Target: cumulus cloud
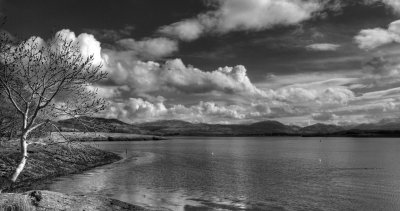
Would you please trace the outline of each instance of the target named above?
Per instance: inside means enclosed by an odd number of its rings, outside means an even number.
[[[19,44],[11,43],[10,41],[9,45],[11,45],[11,51],[13,51],[12,49],[24,48],[31,51],[39,51],[41,47],[48,47],[52,50],[60,50],[61,48],[60,46],[66,42],[71,42],[71,44],[79,50],[82,57],[87,58],[93,55],[93,62],[92,60],[93,65],[98,65],[102,64],[103,59],[102,59],[100,43],[93,36],[89,34],[83,33],[77,36],[76,37],[75,33],[67,29],[64,29],[57,32],[54,37],[47,41],[46,41],[40,37],[34,36],[29,38],[24,42],[20,42]],[[9,52],[2,52],[5,53],[11,53]],[[44,53],[43,56],[47,56]]]
[[[245,67],[240,65],[235,67],[225,67],[209,72],[204,71],[190,66],[186,66],[180,59],[169,60],[162,64],[150,61],[146,62],[138,61],[132,61],[127,58],[115,57],[113,53],[105,57],[106,64],[105,69],[109,72],[111,81],[116,84],[129,86],[135,93],[148,93],[158,91],[167,91],[191,94],[198,94],[216,92],[228,94],[234,94],[254,96],[267,96],[268,94],[262,90],[258,89],[250,80],[247,75],[247,71]]]
[[[141,58],[150,59],[165,57],[170,55],[178,50],[178,43],[175,41],[171,40],[167,38],[159,37],[161,38],[147,38],[143,40],[137,41],[131,38],[125,39],[120,40],[116,42],[117,44],[126,50],[130,50],[134,52],[134,54]]]
[[[229,114],[232,120],[255,119],[268,116],[303,115],[318,109],[336,107],[344,107],[355,98],[355,94],[345,85],[354,81],[354,78],[343,78],[329,79],[333,75],[319,76],[315,78],[316,82],[300,84],[293,84],[286,86],[260,88],[250,81],[246,68],[242,65],[219,68],[213,71],[205,71],[185,64],[179,59],[168,60],[164,63],[160,63],[151,61],[145,62],[138,60],[133,60],[128,56],[121,55],[114,51],[110,51],[103,54],[106,65],[105,69],[109,74],[109,84],[116,86],[127,86],[130,98],[144,98],[154,103],[153,96],[166,96],[157,102],[158,103],[173,99],[176,105],[164,106],[168,107],[162,117],[166,118],[173,112],[173,117],[182,119],[185,115],[200,122],[201,113],[192,112],[193,106],[187,107],[187,103],[201,99],[205,102],[217,101],[227,103],[234,103],[230,107],[239,106],[233,110],[227,111],[215,104],[203,103],[201,109],[209,108],[207,114],[220,118],[228,118]],[[243,112],[242,107],[251,108],[251,112]],[[288,77],[291,81],[294,77]]]
[[[78,45],[79,48],[82,56],[85,57],[93,56],[93,64],[97,65],[102,63],[101,51],[100,42],[95,39],[93,35],[85,33],[79,34],[81,35],[76,36],[74,32],[73,32],[68,29],[64,29],[57,32],[55,37],[60,39],[56,42],[60,43],[66,41],[72,42],[73,44]]]
[[[338,87],[312,88],[296,87],[291,86],[285,87],[279,89],[275,91],[275,94],[279,100],[289,102],[292,104],[299,106],[301,105],[316,106],[343,105],[347,105],[350,100],[354,99],[355,95],[352,91],[347,88],[343,87]]]
[[[255,31],[271,28],[277,25],[292,25],[311,18],[313,13],[323,8],[322,7],[320,2],[311,0],[306,1],[300,0],[282,0],[278,1],[274,0],[214,0],[218,6],[216,10],[201,14],[194,18],[181,21],[167,26],[161,27],[159,31],[163,33],[178,37],[183,40],[192,40],[196,39],[205,33],[226,33],[232,31],[250,30]]]
[[[147,101],[141,98],[131,98],[120,102],[111,102],[110,105],[104,113],[107,118],[117,118],[129,122],[142,122],[166,119],[177,119],[195,122],[204,122],[213,123],[239,121],[243,120],[247,118],[267,117],[271,112],[268,106],[264,104],[236,105],[219,104],[215,102],[207,102],[201,101],[197,104],[191,106],[187,106],[180,104],[175,104],[167,107],[163,101],[153,102]]]
[[[102,98],[106,98],[110,99],[113,98],[118,97],[120,96],[122,91],[127,88],[118,86],[108,86],[94,85],[90,85],[86,88],[90,91],[95,92],[98,96]]]
[[[356,42],[361,49],[369,50],[391,43],[396,42],[400,42],[400,20],[398,20],[393,22],[389,25],[388,29],[377,28],[371,29],[365,29],[360,31],[358,35],[354,38]]]
[[[93,85],[88,88],[92,91],[96,90],[100,96],[106,98],[110,101],[110,105],[102,115],[111,118],[118,118],[131,122],[149,121],[163,119],[180,119],[195,122],[231,123],[263,120],[267,118],[296,119],[307,118],[312,121],[343,121],[342,117],[346,115],[361,116],[367,112],[376,115],[380,113],[386,114],[397,112],[400,104],[400,93],[398,88],[393,88],[395,83],[400,82],[398,62],[388,66],[388,61],[381,59],[374,59],[367,63],[368,68],[357,75],[347,72],[300,74],[281,76],[270,76],[264,82],[255,84],[250,80],[247,69],[241,65],[230,67],[222,67],[212,71],[205,71],[183,63],[181,59],[171,59],[164,62],[141,61],[137,52],[144,55],[146,51],[153,51],[153,57],[160,57],[168,54],[168,50],[152,50],[152,48],[171,49],[160,43],[169,43],[168,39],[162,38],[146,39],[139,41],[128,39],[118,42],[125,47],[116,49],[101,49],[100,44],[93,36],[85,33],[77,35],[69,30],[61,30],[56,35],[77,44],[84,56],[95,55],[95,60],[104,64],[103,69],[109,73],[109,79]],[[34,42],[41,46],[49,43],[39,37],[33,37],[27,42]],[[397,33],[395,23],[388,28],[392,33]],[[375,90],[367,92],[360,87],[366,88]],[[377,86],[376,81],[380,81],[383,86]],[[386,83],[390,87],[382,88]],[[377,91],[376,86],[383,89]]]
[[[336,51],[339,47],[340,49],[340,45],[327,43],[316,43],[318,44],[313,44],[306,46],[307,49],[313,51]]]
[[[397,0],[377,0],[375,1],[380,1],[391,7],[395,12],[400,13],[400,2]]]

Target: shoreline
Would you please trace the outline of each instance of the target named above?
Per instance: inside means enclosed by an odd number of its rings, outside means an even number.
[[[80,142],[92,142],[113,141],[157,141],[166,140],[168,139],[162,136],[137,134],[121,133],[117,133],[95,132],[62,132],[62,135],[73,140]]]
[[[48,191],[38,191],[43,184],[58,177],[66,176],[76,174],[102,166],[118,162],[123,162],[125,158],[118,154],[100,149],[80,142],[64,143],[61,142],[53,145],[39,144],[31,144],[29,148],[29,158],[25,168],[15,184],[11,187],[4,190],[0,195],[0,210],[17,207],[24,208],[29,207],[29,210],[44,210],[40,208],[54,206],[59,208],[68,207],[72,209],[97,210],[98,207],[101,210],[147,210],[145,208],[102,196],[79,195],[71,195]],[[16,142],[4,144],[0,147],[0,180],[10,174],[15,167],[19,157],[19,148]],[[44,202],[39,202],[34,200],[31,195],[33,192],[41,194]]]
[[[62,176],[79,173],[97,167],[113,163],[124,158],[117,154],[99,149],[92,146],[86,145],[79,143],[61,143],[52,145],[32,144],[28,149],[29,158],[23,171],[15,184],[11,187],[4,190],[6,192],[19,192],[33,189],[39,183]],[[0,169],[1,177],[5,177],[10,174],[15,167],[19,157],[19,147],[13,143],[2,148],[0,152]]]
[[[8,193],[0,194],[0,210],[36,210],[40,211],[49,210],[86,210],[90,211],[99,210],[142,211],[148,211],[148,209],[118,200],[101,196],[80,195],[64,194],[62,193],[44,190],[32,190],[22,193]]]

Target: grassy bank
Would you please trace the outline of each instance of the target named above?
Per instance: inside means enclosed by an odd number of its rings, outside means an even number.
[[[56,177],[81,172],[99,166],[111,163],[122,159],[119,155],[98,149],[89,145],[80,143],[86,141],[134,141],[157,140],[163,140],[164,138],[156,136],[128,134],[94,133],[63,133],[62,136],[58,133],[54,133],[48,138],[43,138],[32,142],[28,149],[28,161],[23,171],[15,184],[11,187],[3,191],[8,193],[0,194],[0,211],[5,210],[94,210],[146,210],[143,208],[116,200],[98,196],[70,195],[46,191],[35,191],[35,189],[40,188],[42,182],[52,179]],[[8,142],[0,142],[0,181],[5,178],[11,175],[19,160],[20,154],[18,140]],[[63,137],[69,138],[69,143]]]
[[[123,211],[127,210],[136,211],[142,211],[147,210],[138,206],[133,205],[116,200],[104,197],[94,196],[71,195],[67,195],[55,192],[45,191],[30,191],[25,193],[19,194],[4,194],[0,195],[0,210],[16,210],[27,211],[62,210],[83,210],[87,211],[102,210],[106,211],[110,210]]]
[[[5,191],[13,191],[34,189],[35,184],[41,180],[45,180],[64,175],[81,172],[94,167],[111,163],[120,160],[121,157],[113,153],[104,151],[78,142],[64,143],[60,138],[56,143],[48,141],[45,139],[39,142],[31,144],[28,149],[28,160],[25,168],[14,186]],[[0,147],[0,178],[8,177],[16,166],[19,160],[19,146],[17,140],[9,143],[3,143]]]

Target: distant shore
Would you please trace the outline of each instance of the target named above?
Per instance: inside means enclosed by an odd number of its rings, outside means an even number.
[[[117,133],[95,132],[62,132],[62,133],[65,137],[70,138],[73,140],[81,142],[86,142],[107,141],[156,141],[165,140],[168,139],[162,136],[137,134],[121,133]]]

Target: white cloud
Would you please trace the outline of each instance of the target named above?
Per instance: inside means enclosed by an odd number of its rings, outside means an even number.
[[[269,94],[253,85],[247,75],[247,71],[243,66],[239,65],[235,67],[225,67],[209,72],[203,71],[193,67],[184,65],[180,59],[169,60],[162,64],[154,62],[131,61],[129,57],[126,58],[122,57],[116,58],[114,52],[110,52],[104,57],[106,62],[105,70],[110,73],[110,80],[116,84],[129,86],[135,93],[146,93],[160,91],[165,91],[193,94],[198,94],[216,92],[232,95],[265,96]]]
[[[219,104],[215,102],[205,102],[201,101],[197,104],[191,106],[187,106],[180,104],[175,104],[168,107],[165,105],[163,101],[155,102],[146,101],[141,98],[131,98],[120,102],[110,102],[110,105],[104,113],[107,118],[117,118],[129,122],[142,122],[166,119],[178,119],[193,122],[200,122],[217,123],[224,122],[241,121],[246,119],[267,117],[272,112],[267,105],[263,104],[236,105]]]
[[[305,47],[309,50],[316,51],[336,51],[339,47],[340,49],[340,45],[327,43],[318,43],[316,44],[312,44]]]
[[[351,90],[343,87],[336,87],[314,88],[288,87],[284,87],[279,89],[275,92],[278,99],[282,101],[287,101],[297,106],[304,105],[318,107],[322,106],[339,105],[345,105],[356,96],[354,94]]]
[[[255,121],[270,118],[303,120],[308,117],[310,121],[329,119],[326,121],[345,121],[344,115],[352,116],[356,119],[367,113],[373,115],[383,115],[393,114],[398,111],[400,100],[400,93],[397,88],[393,88],[399,81],[399,65],[380,59],[369,62],[369,66],[374,67],[357,74],[349,72],[298,74],[282,76],[270,76],[263,82],[255,84],[249,79],[247,70],[244,66],[224,67],[211,71],[202,70],[185,64],[179,59],[167,60],[166,62],[140,61],[137,54],[153,48],[172,49],[161,45],[144,44],[147,40],[139,41],[125,40],[125,47],[130,50],[121,50],[101,49],[100,44],[93,36],[86,34],[76,35],[68,30],[63,30],[58,33],[70,41],[79,43],[79,48],[85,56],[93,54],[104,63],[104,70],[109,73],[109,79],[88,88],[92,90],[98,89],[99,95],[110,100],[110,106],[103,115],[107,117],[118,118],[128,121],[148,121],[162,119],[180,119],[196,122],[231,123]],[[48,44],[42,38],[34,37],[28,41],[41,45]],[[388,29],[391,33],[397,33],[397,23],[392,23]],[[157,51],[157,56],[166,55],[163,50]],[[382,83],[378,87],[377,80]]]
[[[60,39],[55,42],[60,43],[64,41],[69,41],[76,45],[78,45],[82,56],[86,58],[90,56],[93,56],[93,64],[97,65],[102,63],[101,52],[100,42],[95,39],[93,35],[89,34],[83,33],[77,36],[76,36],[74,32],[73,32],[68,29],[64,29],[57,32],[55,37]]]
[[[124,48],[128,50],[133,50],[134,54],[141,58],[150,59],[161,58],[170,55],[178,50],[178,43],[175,41],[171,40],[167,38],[159,37],[161,38],[149,38],[139,41],[130,38],[128,39],[124,39],[117,41],[117,44]]]
[[[29,51],[37,51],[43,50],[43,46],[45,50],[54,51],[62,49],[62,45],[66,42],[71,42],[72,47],[77,49],[80,53],[84,59],[94,56],[93,57],[92,65],[98,65],[102,64],[103,60],[101,54],[101,50],[100,43],[93,36],[89,34],[83,33],[78,36],[75,35],[75,33],[67,29],[64,29],[57,32],[54,37],[47,41],[43,40],[41,37],[33,36],[29,38],[25,41],[18,44],[14,44],[10,43],[10,52],[3,52],[6,54],[15,51],[16,49],[23,48]],[[45,57],[49,56],[48,52],[43,52],[42,56]],[[4,54],[1,54],[0,61],[4,60]],[[28,62],[28,59],[22,59],[22,62]],[[48,61],[50,59],[43,59]]]
[[[146,101],[140,98],[132,98],[119,102],[111,102],[106,111],[102,113],[108,118],[115,118],[131,122],[139,120],[148,119],[152,119],[161,115],[166,114],[167,110],[164,104],[161,102],[153,104],[153,103]]]
[[[121,94],[121,90],[125,89],[123,87],[113,86],[109,86],[105,87],[105,86],[94,85],[90,85],[86,87],[90,91],[97,93],[98,96],[102,98],[112,98],[119,97]]]
[[[205,33],[211,32],[214,33],[227,33],[231,31],[236,31],[247,30],[256,31],[271,28],[277,25],[292,25],[311,18],[313,13],[323,8],[319,1],[310,0],[306,1],[302,0],[282,0],[278,1],[274,0],[216,0],[218,7],[216,10],[201,14],[200,14],[195,18],[185,20],[166,26],[160,28],[160,32],[175,36],[187,41],[196,39]]]
[[[388,29],[377,28],[371,29],[367,29],[361,30],[357,36],[355,36],[355,40],[359,47],[362,49],[370,50],[390,43],[395,42],[400,42],[400,20],[392,22],[389,26]]]
[[[379,0],[377,1],[381,1],[391,7],[392,7],[395,12],[400,13],[400,1],[396,0]]]
[[[162,33],[172,35],[177,37],[182,40],[187,41],[198,39],[202,33],[204,33],[205,28],[199,21],[195,20],[185,20],[180,22],[178,22],[161,28],[158,30]]]

